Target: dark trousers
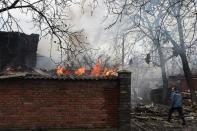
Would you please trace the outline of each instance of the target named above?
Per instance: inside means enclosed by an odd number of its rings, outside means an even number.
[[[184,125],[185,121],[182,107],[175,107],[177,108],[171,107],[169,111],[168,117],[168,121],[172,120],[171,119],[172,113],[176,111],[179,113],[179,116],[182,120]]]

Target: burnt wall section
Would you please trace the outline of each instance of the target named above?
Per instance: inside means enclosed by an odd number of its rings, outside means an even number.
[[[110,129],[114,131],[119,128],[119,113],[122,120],[120,121],[121,126],[128,124],[128,117],[128,113],[126,109],[128,100],[126,97],[129,97],[127,93],[124,93],[124,91],[128,91],[128,86],[123,86],[123,82],[130,83],[121,74],[121,78],[120,82],[122,86],[120,91],[119,86],[119,79],[93,80],[67,80],[33,79],[16,78],[4,79],[0,80],[0,129],[39,129],[62,128],[68,129],[72,128],[83,129]],[[119,105],[125,107],[120,107],[120,114],[119,111]],[[127,121],[121,121],[125,119]],[[130,129],[127,126],[126,129]],[[125,124],[122,122],[126,122]]]
[[[0,35],[0,71],[7,66],[12,67],[24,67],[31,68],[35,67],[36,63],[36,53],[39,39],[39,35],[35,34],[27,35],[23,33],[15,32],[2,32],[1,30]]]
[[[119,104],[119,130],[122,131],[131,131],[131,120],[130,118],[131,114],[130,116],[131,108],[131,72],[125,71],[121,71],[117,74],[119,74],[119,82],[120,90],[120,94],[119,99],[120,97]]]

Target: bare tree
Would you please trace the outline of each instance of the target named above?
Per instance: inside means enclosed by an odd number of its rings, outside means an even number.
[[[70,22],[70,18],[68,10],[74,4],[78,4],[73,2],[75,1],[73,0],[1,0],[0,3],[0,30],[3,31],[16,31],[23,32],[23,28],[20,22],[22,19],[18,17],[22,14],[29,17],[35,28],[39,30],[39,33],[41,37],[48,36],[48,34],[51,38],[51,42],[59,45],[60,51],[61,51],[61,55],[63,55],[63,51],[66,52],[70,52],[71,54],[76,51],[78,53],[82,52],[85,46],[83,45],[83,41],[78,40],[79,37],[81,37],[82,33],[73,31],[72,28],[73,25],[69,24]]]
[[[167,0],[166,3],[167,14],[164,19],[164,23],[163,29],[165,32],[166,37],[167,37],[173,46],[175,51],[180,57],[182,61],[182,64],[185,77],[188,85],[190,89],[191,94],[191,98],[194,105],[196,102],[196,98],[194,85],[192,83],[192,75],[191,70],[189,66],[187,55],[187,50],[186,46],[189,44],[193,43],[197,38],[196,33],[196,24],[197,20],[196,7],[197,2],[192,0],[188,1],[184,0],[177,0],[171,1],[173,0]],[[174,23],[175,27],[176,28],[172,28],[172,25],[168,23],[171,21],[170,23]],[[169,30],[169,27],[171,27],[171,30]],[[177,35],[178,37],[178,38],[176,37]]]
[[[163,40],[163,36],[160,25],[160,21],[162,13],[162,7],[156,9],[152,9],[153,6],[157,6],[151,3],[146,3],[145,6],[142,2],[143,6],[141,6],[139,11],[134,8],[130,8],[132,7],[136,7],[131,4],[131,1],[124,1],[122,6],[120,6],[121,11],[117,13],[118,17],[115,19],[118,20],[114,22],[116,22],[119,20],[124,21],[128,21],[130,22],[126,29],[128,33],[131,32],[130,35],[132,35],[135,33],[136,33],[142,36],[141,39],[147,38],[151,40],[150,43],[152,43],[152,47],[155,49],[152,51],[158,51],[160,63],[159,66],[161,68],[163,83],[163,87],[164,91],[163,95],[163,99],[164,103],[167,95],[168,83],[168,82],[166,74],[165,63],[166,60],[165,59],[162,49]],[[148,54],[146,60],[148,64],[150,60],[150,54]],[[154,13],[150,14],[150,12],[156,12],[158,13]],[[113,24],[108,27],[110,27],[116,23],[111,23]],[[111,9],[114,10],[114,8]],[[118,9],[116,8],[115,8],[116,10]]]
[[[196,11],[196,1],[190,0],[189,1],[185,0],[164,0],[160,1],[154,0],[137,1],[133,0],[115,0],[111,1],[106,1],[109,8],[110,13],[115,14],[114,21],[106,28],[110,28],[114,25],[122,21],[127,21],[127,31],[132,34],[141,32],[140,33],[151,40],[153,45],[158,51],[160,58],[160,64],[162,72],[163,82],[166,90],[167,88],[167,81],[165,67],[165,62],[177,54],[179,55],[182,61],[183,70],[189,87],[191,91],[191,95],[193,103],[195,100],[195,90],[192,84],[192,76],[188,62],[186,53],[187,49],[187,45],[191,45],[196,38],[196,18],[197,20]],[[168,59],[162,51],[162,47],[169,42],[173,47],[174,52]]]

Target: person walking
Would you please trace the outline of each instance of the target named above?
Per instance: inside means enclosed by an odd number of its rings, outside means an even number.
[[[185,125],[186,123],[184,117],[182,105],[182,97],[179,91],[178,92],[178,88],[175,88],[173,85],[171,93],[171,106],[169,110],[168,118],[168,122],[170,122],[171,118],[173,112],[178,111],[179,115],[179,116],[182,120],[182,125]]]

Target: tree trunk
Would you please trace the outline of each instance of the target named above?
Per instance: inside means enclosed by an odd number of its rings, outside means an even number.
[[[190,90],[191,94],[192,105],[193,104],[197,103],[196,102],[195,88],[194,87],[192,83],[192,75],[188,62],[186,54],[186,50],[185,46],[184,37],[183,33],[182,20],[179,15],[176,19],[177,21],[178,27],[178,31],[179,35],[180,45],[181,51],[179,51],[179,54],[181,58],[183,67],[184,75],[187,82],[187,84]]]
[[[180,54],[180,56],[182,61],[184,74],[187,84],[190,90],[192,103],[194,106],[196,104],[196,100],[195,89],[192,82],[192,75],[187,59],[186,54]]]
[[[166,74],[165,64],[165,60],[163,54],[160,43],[158,42],[157,44],[159,57],[160,59],[160,66],[162,74],[163,88],[162,99],[162,101],[164,104],[168,101],[166,101],[168,93],[168,80]]]

